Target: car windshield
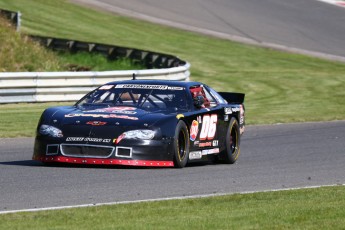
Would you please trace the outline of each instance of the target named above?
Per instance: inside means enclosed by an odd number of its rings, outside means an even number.
[[[85,108],[90,107],[101,107],[124,106],[130,106],[140,108],[144,110],[154,111],[155,110],[171,110],[175,111],[188,109],[185,90],[183,87],[178,87],[163,85],[153,85],[131,84],[119,84],[117,85],[104,85],[93,91],[78,102],[76,106]]]

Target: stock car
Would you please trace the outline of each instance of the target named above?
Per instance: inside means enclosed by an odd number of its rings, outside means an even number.
[[[236,161],[240,153],[240,139],[244,131],[245,122],[244,93],[218,92],[203,83],[160,80],[133,80],[111,82],[101,86],[87,94],[73,106],[62,106],[49,108],[44,111],[37,126],[33,157],[33,159],[47,164],[56,163],[89,164],[100,165],[121,165],[157,167],[172,167],[183,168],[188,163],[211,160],[231,164]]]

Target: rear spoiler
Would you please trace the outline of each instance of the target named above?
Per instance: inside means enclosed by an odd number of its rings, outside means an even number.
[[[245,94],[241,93],[225,92],[217,92],[230,104],[243,104],[245,96]]]

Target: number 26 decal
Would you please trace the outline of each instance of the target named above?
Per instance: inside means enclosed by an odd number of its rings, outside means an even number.
[[[214,139],[216,131],[217,125],[217,114],[213,114],[211,115],[205,115],[203,116],[201,132],[200,133],[200,140],[210,140]]]

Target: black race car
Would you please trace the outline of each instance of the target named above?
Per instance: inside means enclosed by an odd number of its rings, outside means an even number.
[[[48,108],[43,113],[38,124],[34,150],[33,159],[47,163],[65,163],[111,165],[121,165],[171,167],[184,167],[189,162],[215,160],[231,164],[236,161],[240,153],[240,138],[244,130],[245,119],[244,100],[244,94],[238,93],[218,93],[206,85],[199,82],[189,82],[154,80],[128,80],[111,82],[99,87],[85,96],[73,106],[64,106]]]

